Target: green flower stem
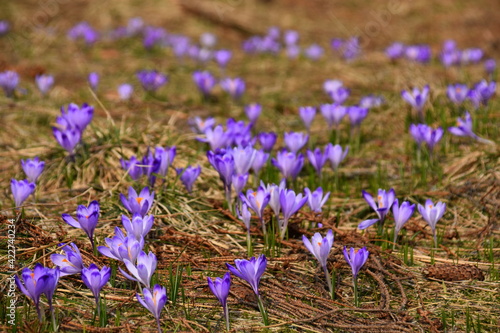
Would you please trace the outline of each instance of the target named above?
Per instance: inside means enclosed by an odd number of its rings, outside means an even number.
[[[226,325],[226,329],[228,333],[230,331],[230,327],[229,314],[228,307],[227,302],[224,308],[224,313]]]
[[[157,328],[159,333],[162,333],[162,331],[159,318],[156,318]]]
[[[353,280],[354,297],[354,302],[356,307],[359,307],[358,289],[357,286],[357,278],[356,276]]]
[[[327,266],[324,266],[323,268],[325,276],[325,277],[327,281],[328,286],[331,298],[333,299],[334,297],[333,298],[334,293],[332,285],[331,277],[328,271]]]
[[[253,253],[253,248],[251,238],[250,232],[248,229],[247,234],[247,239],[246,237],[247,243],[247,251],[248,257],[252,257]]]
[[[259,295],[257,295],[257,297],[259,309],[261,313],[265,327],[269,325],[269,321],[267,313],[262,302],[261,296]]]

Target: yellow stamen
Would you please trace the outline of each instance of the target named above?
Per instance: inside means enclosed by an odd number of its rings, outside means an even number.
[[[142,197],[137,197],[136,200],[138,204],[142,204],[141,203],[143,199]]]

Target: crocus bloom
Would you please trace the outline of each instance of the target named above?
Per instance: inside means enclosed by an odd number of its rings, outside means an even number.
[[[243,189],[246,185],[248,181],[249,174],[247,173],[240,175],[236,174],[232,176],[232,185],[234,189],[237,194],[243,191]]]
[[[137,77],[139,80],[144,90],[148,92],[154,92],[164,85],[168,82],[168,77],[161,73],[155,70],[142,70],[137,73]]]
[[[154,222],[154,215],[147,215],[143,217],[139,213],[134,213],[132,219],[130,219],[126,216],[122,214],[122,223],[126,231],[128,236],[134,236],[138,241],[144,238],[150,230]]]
[[[283,190],[285,189],[286,185],[286,179],[282,179],[279,185],[273,184],[269,184],[266,186],[261,179],[260,186],[266,189],[266,192],[270,194],[270,197],[269,204],[275,214],[276,218],[279,218],[279,214],[281,209],[280,199],[280,195]]]
[[[380,189],[378,190],[377,203],[375,201],[373,197],[367,192],[363,190],[362,193],[365,200],[376,213],[378,217],[377,219],[372,219],[366,220],[362,222],[358,225],[358,228],[363,230],[374,224],[378,221],[380,226],[383,226],[384,221],[386,216],[390,209],[395,199],[395,191],[391,188],[388,193],[384,190]]]
[[[22,180],[19,181],[15,179],[11,179],[11,189],[14,199],[15,205],[16,207],[20,207],[23,203],[35,189],[35,184],[30,182],[28,179]]]
[[[259,286],[260,280],[262,276],[265,271],[267,264],[267,260],[265,255],[261,255],[257,258],[253,257],[249,260],[241,259],[235,259],[235,267],[227,263],[226,264],[227,268],[236,276],[248,282],[251,287],[256,295],[259,296]]]
[[[212,91],[216,84],[216,79],[210,72],[206,71],[195,71],[193,74],[193,80],[195,83],[200,92],[206,97],[210,95]]]
[[[154,199],[154,191],[150,192],[148,186],[142,189],[139,196],[133,187],[129,187],[128,192],[128,198],[121,194],[120,193],[120,198],[123,205],[131,214],[138,213],[142,216],[146,215],[152,206]]]
[[[306,106],[304,107],[299,107],[299,114],[307,130],[309,131],[312,123],[316,114],[316,108],[311,106]]]
[[[253,104],[246,105],[244,109],[246,115],[249,120],[252,124],[256,122],[262,111],[262,105],[261,105],[257,103],[251,103]]]
[[[460,84],[458,83],[453,85],[449,85],[447,88],[447,96],[454,104],[459,105],[463,103],[466,99],[467,98],[469,93],[469,89],[467,85],[465,84]]]
[[[134,89],[132,85],[127,83],[124,83],[119,86],[117,90],[118,92],[118,94],[121,100],[129,100],[131,97],[133,93]]]
[[[405,51],[405,47],[403,43],[397,42],[395,42],[385,49],[385,53],[391,60],[395,59],[400,58],[404,55]]]
[[[320,45],[316,44],[312,44],[304,50],[304,55],[308,58],[312,60],[317,60],[323,56],[324,52],[323,48]]]
[[[0,86],[4,91],[7,97],[11,97],[13,94],[19,83],[19,76],[16,72],[7,70],[8,71],[0,72]]]
[[[98,310],[99,312],[100,304],[99,306],[100,295],[100,291],[109,280],[111,275],[111,268],[107,267],[108,266],[103,266],[101,271],[95,264],[91,263],[88,268],[83,268],[81,274],[82,280],[87,287],[91,290],[94,296]]]
[[[333,146],[330,142],[325,149],[325,154],[328,153],[327,157],[330,162],[331,166],[334,171],[337,171],[339,165],[345,158],[350,148],[346,146],[344,150],[340,145],[335,145]]]
[[[155,161],[156,167],[154,171],[165,178],[167,174],[168,168],[173,162],[175,158],[176,154],[176,146],[167,147],[163,148],[164,147],[155,147]]]
[[[344,245],[343,253],[347,263],[351,266],[352,273],[353,275],[353,279],[356,280],[359,272],[361,268],[365,263],[367,260],[369,255],[369,251],[364,247],[356,251],[355,252],[354,248],[350,248],[349,253]]]
[[[489,74],[495,73],[494,72],[496,68],[496,61],[493,59],[487,59],[486,61],[485,59],[484,65],[485,71]]]
[[[67,34],[69,39],[75,40],[80,38],[84,40],[88,46],[93,44],[99,39],[99,35],[98,33],[89,23],[85,22],[80,22],[69,30]]]
[[[143,171],[142,162],[139,160],[134,156],[133,156],[129,159],[131,160],[120,159],[120,163],[123,169],[127,171],[129,176],[134,180],[138,180],[143,174]]]
[[[222,155],[216,154],[211,151],[207,151],[207,157],[211,164],[219,174],[219,177],[223,183],[226,191],[226,196],[227,200],[228,191],[230,192],[232,181],[232,177],[234,173],[235,163],[233,156],[230,154],[226,153]]]
[[[283,240],[287,229],[289,218],[294,214],[300,210],[307,200],[307,197],[302,195],[302,193],[297,194],[292,190],[284,190],[280,192],[280,202],[281,210],[283,214],[283,220],[279,220],[279,224],[281,231],[280,235]]]
[[[52,87],[54,83],[54,77],[51,75],[41,74],[43,75],[38,75],[35,77],[35,81],[38,88],[42,94],[42,95],[46,95],[48,92]]]
[[[209,277],[207,277],[208,286],[212,292],[217,298],[222,306],[223,307],[226,324],[227,331],[229,331],[229,317],[227,303],[227,298],[229,294],[230,286],[231,283],[230,272],[227,272],[222,278],[218,277],[214,281]]]
[[[399,202],[396,198],[392,206],[392,210],[394,218],[395,223],[394,238],[394,245],[395,245],[397,238],[399,232],[404,225],[409,219],[413,214],[415,208],[415,204],[411,205],[409,202],[405,201],[399,207]]]
[[[135,281],[140,282],[148,288],[150,288],[150,281],[152,276],[155,271],[157,264],[157,259],[154,253],[150,251],[148,255],[143,251],[137,256],[137,261],[136,265],[127,259],[123,260],[130,274],[128,274],[120,268],[119,269],[124,276],[129,279]]]
[[[297,153],[302,147],[304,147],[307,142],[309,138],[309,135],[299,132],[285,132],[284,134],[284,138],[285,144],[289,150],[293,152],[293,153]]]
[[[220,148],[224,148],[229,145],[232,138],[232,134],[228,131],[224,131],[224,129],[221,125],[217,125],[213,130],[210,126],[204,130],[205,138],[200,138],[197,140],[209,143],[211,150],[215,150]]]
[[[457,126],[455,127],[450,127],[449,126],[448,131],[454,135],[459,136],[470,137],[480,142],[485,143],[492,144],[492,142],[488,140],[482,138],[473,132],[472,127],[473,126],[472,119],[469,113],[470,112],[466,112],[465,116],[462,120],[462,118],[457,118]]]
[[[197,167],[189,166],[185,168],[178,168],[176,169],[177,175],[180,175],[180,179],[183,184],[188,192],[190,193],[192,192],[192,188],[194,183],[200,174],[201,172],[201,167],[198,165]]]
[[[99,74],[95,72],[91,72],[88,76],[88,81],[89,85],[93,91],[96,91],[99,83]]]
[[[7,34],[10,29],[10,25],[8,21],[4,20],[0,20],[0,36]]]
[[[315,233],[310,240],[304,235],[302,237],[303,242],[305,246],[316,258],[322,267],[322,268],[326,268],[327,264],[327,260],[330,252],[333,245],[334,239],[333,230],[329,229],[325,237],[322,237],[319,233]]]
[[[98,246],[98,251],[103,255],[116,260],[122,261],[126,259],[135,264],[138,254],[143,250],[144,244],[144,239],[142,238],[138,239],[132,235],[125,237],[122,231],[117,227],[115,227],[115,235],[111,238],[105,238],[105,242],[107,246]]]
[[[16,275],[14,276],[16,284],[20,291],[28,297],[32,299],[35,305],[40,323],[42,320],[42,315],[39,307],[40,295],[45,294],[49,303],[51,312],[53,313],[52,302],[53,295],[57,286],[60,275],[59,268],[53,269],[45,267],[39,263],[36,263],[33,271],[28,268],[24,268],[21,273],[21,278]]]
[[[409,131],[411,135],[419,147],[421,146],[422,142],[424,142],[427,130],[428,130],[428,126],[424,124],[411,124],[409,128]]]
[[[258,134],[258,139],[261,145],[265,152],[270,152],[275,144],[277,139],[277,137],[276,133],[272,132],[262,132]]]
[[[323,197],[323,190],[320,186],[313,192],[311,192],[309,188],[306,187],[304,190],[307,200],[308,205],[311,210],[312,211],[318,213],[322,211],[322,207],[326,202],[330,196],[330,192],[327,192]]]
[[[300,55],[301,51],[301,50],[300,46],[296,45],[288,45],[286,48],[286,53],[288,58],[292,59],[296,58]]]
[[[166,293],[166,288],[160,285],[156,284],[151,292],[151,290],[145,287],[143,290],[143,294],[144,298],[142,298],[138,292],[136,295],[136,297],[140,304],[150,311],[156,319],[158,330],[158,332],[161,332],[160,321],[160,316],[163,309],[168,300]]]
[[[418,209],[423,218],[428,224],[431,228],[433,235],[435,245],[437,248],[437,244],[436,225],[441,218],[444,214],[446,210],[446,204],[441,202],[434,204],[430,199],[426,199],[425,206],[418,204]]]
[[[347,113],[347,107],[341,105],[335,104],[324,104],[320,106],[320,111],[323,116],[327,122],[329,127],[334,127],[332,126],[338,127],[338,126]]]
[[[226,50],[222,49],[217,51],[214,53],[214,58],[217,63],[220,67],[225,68],[230,60],[232,56],[232,52],[230,50]]]
[[[92,201],[87,208],[83,205],[78,205],[76,212],[76,216],[77,220],[68,214],[62,214],[62,217],[65,222],[74,227],[84,230],[92,244],[92,247],[94,247],[93,235],[98,221],[100,209],[99,203],[96,201]]]
[[[75,146],[80,142],[82,133],[79,128],[69,123],[66,119],[62,117],[58,117],[56,121],[57,125],[52,128],[54,136],[56,140],[70,155],[74,154]]]
[[[233,157],[235,165],[235,174],[242,175],[248,173],[252,165],[253,161],[255,157],[255,149],[250,146],[244,147],[246,148],[240,147],[235,147],[228,151]]]
[[[431,57],[431,50],[429,45],[408,45],[405,50],[405,55],[407,59],[418,62],[423,63],[430,61]]]
[[[307,156],[310,163],[314,168],[316,171],[317,175],[321,177],[322,171],[322,169],[324,165],[328,159],[328,146],[326,146],[324,152],[322,152],[320,148],[315,148],[314,151],[308,150],[307,152]]]
[[[255,150],[255,156],[253,160],[251,168],[257,176],[262,168],[267,162],[269,158],[269,153],[267,153],[262,149],[258,150]]]
[[[266,191],[267,190],[260,185],[256,192],[250,189],[246,191],[246,195],[240,192],[240,199],[245,203],[256,213],[258,217],[262,220],[263,215],[265,208],[268,204],[270,199],[270,194]]]
[[[288,152],[285,150],[283,150],[279,152],[278,151],[276,159],[272,158],[271,163],[279,169],[283,177],[284,178],[288,178],[295,179],[298,175],[302,168],[304,163],[304,155],[300,153],[296,154],[292,152]]]
[[[21,165],[23,170],[27,177],[30,182],[35,183],[43,171],[44,169],[45,163],[44,161],[40,161],[38,157],[36,157],[33,159],[21,160]]]
[[[288,45],[292,45],[297,44],[297,43],[299,39],[299,34],[297,31],[293,30],[288,30],[284,32],[284,36],[283,36],[285,44]]]
[[[208,117],[205,119],[203,119],[199,117],[194,117],[190,119],[189,118],[188,122],[193,132],[200,134],[205,133],[205,132],[208,128],[212,128],[215,124],[215,119],[212,117]]]
[[[417,88],[412,88],[414,89],[410,92],[405,90],[403,90],[401,94],[403,99],[408,103],[414,108],[415,108],[421,117],[423,117],[423,109],[428,97],[429,91],[429,87],[427,84],[421,91]]]
[[[224,78],[220,83],[221,88],[225,91],[234,99],[239,99],[243,94],[245,90],[245,82],[240,78]]]
[[[60,272],[60,276],[64,276],[73,274],[80,273],[84,267],[83,260],[80,252],[78,248],[73,242],[68,245],[63,243],[58,246],[63,246],[62,250],[66,253],[64,254],[53,253],[50,257],[53,263],[57,266],[59,266]]]
[[[61,113],[63,118],[68,122],[70,126],[73,126],[77,128],[82,132],[83,132],[93,118],[94,108],[86,103],[83,103],[81,107],[74,103],[70,103],[67,108],[61,107]]]
[[[251,214],[249,210],[248,211],[248,206],[244,201],[241,205],[241,208],[238,208],[238,218],[244,222],[246,230],[249,232],[250,230]]]
[[[347,114],[349,118],[351,126],[352,127],[359,127],[362,121],[367,117],[369,110],[368,108],[365,108],[357,106],[350,106],[348,107],[347,108]]]
[[[384,102],[384,98],[380,96],[370,95],[361,98],[359,103],[359,107],[364,108],[370,108],[377,107],[381,106]]]
[[[347,88],[343,86],[341,86],[336,89],[334,89],[328,92],[335,104],[341,104],[345,102],[349,96],[350,94],[350,89]]]
[[[424,139],[430,151],[431,152],[432,152],[435,146],[441,139],[444,132],[444,130],[440,127],[436,128],[438,129],[433,129],[429,127],[425,134]]]
[[[494,81],[488,83],[486,80],[482,80],[474,85],[474,86],[469,92],[468,97],[477,109],[481,104],[485,106],[487,105],[490,98],[495,94],[496,90],[496,82]]]

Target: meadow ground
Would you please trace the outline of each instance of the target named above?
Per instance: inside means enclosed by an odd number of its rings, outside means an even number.
[[[321,214],[315,215],[305,208],[293,218],[286,240],[270,239],[266,245],[257,219],[253,219],[251,231],[255,254],[266,253],[269,262],[260,287],[270,318],[269,332],[500,332],[499,153],[499,101],[497,96],[476,111],[466,104],[473,117],[475,133],[496,143],[489,145],[445,133],[431,160],[427,154],[417,161],[416,146],[407,129],[416,117],[401,97],[401,90],[430,84],[431,94],[425,110],[426,124],[448,128],[465,112],[446,99],[446,86],[460,81],[469,85],[489,77],[481,64],[444,68],[435,57],[445,39],[454,39],[460,48],[481,47],[489,58],[500,60],[500,4],[494,0],[464,1],[416,1],[394,0],[354,1],[240,0],[180,1],[67,0],[35,1],[0,1],[0,18],[12,22],[12,32],[0,38],[0,71],[13,70],[21,75],[20,89],[14,98],[0,97],[0,153],[1,275],[0,318],[3,332],[43,332],[52,330],[49,317],[40,325],[31,302],[17,290],[16,326],[8,325],[6,288],[10,270],[6,258],[8,219],[15,217],[9,179],[24,179],[19,160],[38,156],[47,163],[34,194],[24,203],[24,216],[16,222],[16,271],[39,262],[51,267],[50,254],[60,251],[58,243],[73,242],[80,247],[85,263],[112,266],[112,278],[102,291],[107,310],[95,318],[93,296],[77,275],[62,278],[53,299],[60,332],[155,332],[154,317],[135,300],[137,285],[121,275],[114,260],[94,253],[83,231],[69,226],[60,218],[63,213],[74,214],[77,205],[99,200],[101,215],[95,232],[97,245],[103,245],[126,212],[118,199],[131,185],[138,189],[148,184],[145,178],[132,182],[120,165],[120,159],[144,155],[148,147],[176,145],[175,168],[200,163],[203,172],[188,195],[171,167],[165,182],[157,181],[153,228],[146,240],[146,247],[158,256],[158,268],[153,279],[167,287],[170,301],[160,318],[163,330],[171,332],[220,332],[225,328],[220,305],[207,287],[206,277],[222,276],[234,259],[247,258],[245,225],[225,208],[221,180],[206,159],[206,145],[195,140],[187,119],[212,116],[221,124],[229,117],[244,120],[243,105],[254,102],[262,104],[263,110],[254,131],[276,131],[280,136],[277,146],[283,146],[284,131],[304,131],[297,107],[332,102],[322,89],[324,80],[338,79],[351,89],[350,104],[369,94],[383,95],[385,104],[371,110],[361,126],[359,141],[351,140],[347,120],[341,124],[339,142],[352,147],[336,178],[329,169],[320,180],[307,162],[297,181],[288,185],[297,191],[320,186],[332,193]],[[232,49],[234,55],[224,73],[212,62],[202,66],[190,60],[180,61],[166,48],[144,49],[140,38],[100,41],[90,47],[66,37],[67,30],[84,19],[100,31],[109,31],[138,16],[148,24],[197,39],[205,31],[218,35],[218,47]],[[423,204],[426,198],[447,203],[447,212],[438,224],[439,247],[434,247],[431,230],[417,211],[405,226],[394,249],[392,242],[392,214],[387,220],[385,234],[379,237],[373,227],[361,232],[356,225],[375,216],[361,195],[363,189],[371,193],[394,187],[398,199]],[[318,43],[325,48],[325,56],[316,61],[304,58],[288,59],[283,53],[248,55],[241,50],[242,41],[254,34],[264,35],[270,26],[298,30],[302,46]],[[62,106],[72,103],[94,105],[94,117],[73,160],[55,141],[51,129]],[[252,290],[235,276],[228,301],[233,332],[265,331]],[[192,81],[192,72],[203,67],[218,76],[242,77],[247,85],[242,100],[234,102],[218,87],[208,101],[203,99]],[[330,299],[322,270],[303,244],[301,236],[333,229],[335,241],[327,266],[334,274],[335,298]],[[395,40],[410,44],[430,43],[434,58],[428,65],[402,59],[392,62],[384,55],[384,49]],[[446,281],[425,276],[426,266],[444,264],[471,264],[484,273],[484,280]],[[351,271],[342,254],[343,246],[367,247],[371,254],[359,277],[360,308],[354,306]],[[331,37],[347,38],[355,35],[361,37],[362,55],[349,63],[332,54],[329,45]],[[141,69],[155,69],[169,75],[169,83],[152,95],[143,92],[134,74]],[[318,114],[312,125],[309,147],[322,147],[335,137]],[[46,98],[37,91],[33,78],[42,72],[55,75],[55,86]],[[127,81],[136,87],[131,101],[120,101],[115,87]],[[269,163],[262,172],[263,181],[279,183],[279,172]],[[87,85],[87,74],[98,72],[101,78],[96,94]],[[257,183],[251,175],[248,188]],[[320,221],[323,228],[312,228]]]

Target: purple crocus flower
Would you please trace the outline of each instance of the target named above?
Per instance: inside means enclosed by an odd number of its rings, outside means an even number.
[[[265,223],[263,219],[263,215],[264,211],[270,200],[270,193],[268,193],[264,187],[260,186],[259,187],[256,192],[251,189],[247,190],[246,195],[240,192],[239,196],[240,200],[244,203],[256,213],[259,218],[262,225],[263,234],[265,235],[266,233]]]
[[[297,31],[293,30],[288,30],[284,32],[284,34],[283,38],[286,45],[296,45],[299,40],[299,34]]]
[[[269,153],[267,153],[262,149],[258,150],[255,150],[255,156],[252,163],[251,169],[254,171],[255,175],[259,175],[260,171],[267,162],[269,158]]]
[[[482,138],[475,134],[472,129],[473,125],[471,116],[467,111],[464,118],[457,118],[457,126],[448,128],[448,131],[454,135],[459,136],[470,137],[482,143],[490,144],[494,144],[492,141]]]
[[[330,192],[325,193],[324,197],[323,194],[323,190],[320,186],[313,192],[311,192],[309,188],[306,187],[304,190],[308,205],[312,212],[320,213],[322,211],[322,207],[326,202],[330,196]]]
[[[175,158],[176,154],[176,146],[167,147],[163,148],[164,147],[155,147],[155,157],[154,162],[155,166],[153,171],[162,176],[166,178],[168,168],[173,162]]]
[[[198,164],[198,167],[188,166],[185,168],[178,168],[176,169],[177,175],[180,175],[180,179],[183,184],[188,192],[188,193],[192,193],[192,188],[194,183],[200,174],[201,172],[201,168]]]
[[[250,146],[244,147],[246,148],[240,147],[235,147],[227,151],[233,156],[235,167],[235,174],[242,175],[248,173],[252,165],[253,161],[255,157],[255,149]]]
[[[462,84],[456,83],[458,84],[449,85],[447,88],[447,96],[454,104],[459,105],[463,103],[466,99],[467,98],[469,93],[469,89],[467,85],[466,84]]]
[[[168,82],[168,77],[165,75],[155,70],[142,70],[137,73],[137,77],[139,80],[144,90],[148,92],[154,92],[164,85]]]
[[[135,264],[138,254],[143,250],[144,244],[144,239],[142,238],[138,239],[132,235],[125,237],[123,233],[119,227],[115,227],[115,235],[111,238],[105,238],[106,246],[98,246],[98,251],[103,255],[116,260],[122,261],[126,259]]]
[[[120,198],[123,205],[131,214],[138,213],[142,216],[145,216],[151,208],[154,201],[154,191],[150,192],[148,186],[142,189],[139,196],[133,187],[129,187],[128,192],[128,198],[121,194],[120,193]]]
[[[156,45],[160,45],[165,42],[165,41],[167,37],[167,33],[164,28],[158,27],[148,26],[143,29],[143,44],[144,48],[148,50],[153,48]]]
[[[226,78],[222,80],[221,79],[220,84],[221,88],[226,92],[234,99],[236,100],[240,98],[243,94],[245,90],[245,82],[240,78]]]
[[[202,48],[200,48],[198,53],[195,59],[196,60],[200,63],[204,64],[211,60],[213,57],[213,51],[204,47]]]
[[[496,61],[493,59],[488,59],[484,61],[484,68],[487,73],[491,75],[493,74],[496,68]]]
[[[158,332],[161,332],[160,319],[161,312],[168,300],[166,293],[166,288],[160,285],[156,284],[151,292],[151,290],[145,287],[143,290],[143,299],[138,292],[136,295],[136,297],[140,304],[151,312],[155,318],[157,324]]]
[[[237,209],[237,214],[239,219],[242,220],[248,232],[250,231],[251,213],[248,208],[248,205],[244,202],[242,202],[241,207]]]
[[[362,267],[366,262],[368,258],[369,254],[369,251],[364,247],[356,251],[355,250],[355,249],[351,247],[349,251],[349,253],[344,245],[343,253],[347,263],[351,266],[352,273],[353,275],[353,279],[356,280],[359,272]]]
[[[277,137],[276,133],[272,132],[262,132],[258,134],[258,139],[261,145],[265,152],[270,152],[275,144],[277,139]]]
[[[411,205],[409,202],[405,201],[399,207],[399,202],[396,198],[392,206],[392,210],[394,218],[395,223],[394,238],[394,247],[396,242],[399,232],[405,224],[413,214],[415,208],[415,204]]]
[[[208,286],[212,292],[217,298],[221,305],[223,309],[226,322],[226,326],[228,333],[230,329],[229,324],[229,316],[227,302],[227,296],[228,298],[231,283],[230,272],[227,272],[222,278],[218,277],[214,281],[209,277],[207,277]]]
[[[280,196],[281,192],[285,190],[286,184],[286,179],[282,179],[279,185],[273,184],[268,184],[267,186],[263,183],[262,179],[260,183],[261,187],[265,188],[266,192],[270,194],[270,197],[269,204],[275,214],[276,218],[279,218],[279,214],[281,209],[280,198]]]
[[[133,93],[134,89],[132,85],[127,83],[124,83],[119,86],[117,90],[118,92],[118,94],[121,100],[129,100],[131,97]]]
[[[289,150],[293,152],[294,153],[296,153],[305,146],[309,138],[309,135],[299,132],[285,132],[284,134],[284,138],[285,144]]]
[[[302,193],[297,194],[292,190],[283,190],[280,194],[280,200],[281,210],[283,214],[283,220],[280,220],[279,223],[281,232],[280,234],[282,240],[286,233],[290,217],[299,211],[307,201],[307,196],[303,196]]]
[[[304,107],[299,107],[299,114],[308,132],[310,131],[310,128],[316,114],[316,108],[311,106],[306,106]]]
[[[402,57],[405,53],[405,45],[399,42],[395,42],[385,49],[385,54],[392,60],[397,59]]]
[[[67,34],[69,39],[73,40],[80,39],[84,40],[89,47],[96,42],[99,38],[99,34],[89,23],[85,22],[80,22],[69,30]]]
[[[283,178],[287,178],[296,179],[302,168],[304,164],[304,155],[300,153],[296,154],[292,152],[287,152],[286,150],[282,150],[277,153],[276,159],[272,158],[271,161],[273,165],[279,169],[283,177]]]
[[[193,74],[193,80],[195,83],[198,89],[203,95],[203,96],[208,97],[211,93],[216,84],[216,79],[210,72],[206,71],[195,71]]]
[[[19,83],[19,76],[16,72],[8,70],[7,71],[1,72],[0,73],[0,86],[4,91],[7,97],[12,97]]]
[[[376,213],[378,217],[377,219],[369,219],[362,222],[358,225],[358,228],[363,230],[376,223],[379,222],[380,227],[382,227],[386,217],[395,199],[395,191],[391,188],[388,193],[384,190],[380,189],[378,190],[377,203],[374,199],[371,194],[363,190],[362,193],[365,200],[369,205]]]
[[[95,72],[91,72],[88,76],[88,81],[89,85],[94,92],[96,91],[99,83],[100,78],[98,73]]]
[[[432,129],[431,127],[428,127],[424,134],[424,140],[428,147],[430,152],[432,153],[436,144],[440,141],[444,132],[444,131],[440,126],[436,129]]]
[[[377,107],[381,106],[384,102],[384,98],[380,96],[370,95],[361,98],[359,103],[359,107],[364,108],[371,109],[369,108]]]
[[[345,87],[341,86],[336,89],[334,89],[328,92],[335,104],[341,104],[345,102],[349,96],[350,94],[350,89],[349,89]]]
[[[35,78],[35,82],[38,88],[42,95],[46,95],[47,94],[54,84],[54,77],[51,75],[41,74],[43,75],[37,75]]]
[[[301,236],[305,247],[314,255],[320,264],[324,271],[326,279],[328,284],[329,290],[331,295],[333,295],[333,289],[330,276],[328,271],[327,264],[328,257],[333,245],[334,239],[333,230],[329,229],[325,237],[322,237],[320,233],[316,233],[312,236],[310,241],[305,235]]]
[[[243,191],[243,189],[246,185],[248,181],[249,174],[247,173],[243,174],[236,174],[232,176],[232,185],[236,193],[238,194]]]
[[[20,207],[27,198],[32,194],[35,189],[35,184],[31,182],[27,179],[19,181],[15,179],[11,179],[11,189],[14,199],[15,205],[16,207]]]
[[[17,275],[14,276],[15,281],[18,288],[25,295],[33,300],[36,308],[39,321],[42,322],[42,314],[39,305],[40,298],[42,294],[46,295],[52,315],[53,315],[52,301],[53,295],[56,289],[60,275],[59,268],[53,269],[45,267],[39,263],[36,263],[33,271],[26,267],[21,271],[21,278]]]
[[[301,49],[300,46],[296,45],[288,45],[286,48],[286,54],[288,58],[293,59],[297,58],[300,54],[301,53]]]
[[[267,264],[267,258],[262,254],[257,258],[253,257],[249,260],[241,259],[235,259],[235,267],[227,263],[225,264],[231,273],[249,283],[254,292],[258,296],[260,296],[259,289],[260,280],[262,276],[265,271]]]
[[[88,268],[83,268],[81,274],[81,278],[84,283],[91,291],[94,296],[96,303],[98,311],[99,313],[100,306],[99,302],[100,298],[100,291],[109,280],[111,275],[111,268],[104,266],[100,270],[96,265],[92,263]]]
[[[134,236],[138,240],[143,239],[148,233],[152,227],[154,220],[154,215],[148,215],[144,216],[144,217],[137,213],[134,213],[132,219],[130,219],[126,216],[122,214],[122,223],[126,231],[128,236]]]
[[[74,127],[78,128],[82,133],[91,121],[93,117],[94,112],[94,108],[86,103],[82,104],[81,107],[74,103],[70,103],[67,108],[61,107],[61,113],[63,118],[69,123],[70,127]]]
[[[215,52],[214,53],[214,58],[217,63],[221,68],[225,68],[230,60],[232,56],[232,52],[230,50],[226,50],[222,49]]]
[[[401,93],[402,98],[414,108],[416,109],[420,117],[423,119],[423,109],[428,97],[429,92],[430,88],[427,84],[421,91],[417,88],[413,88],[411,92],[404,90]]]
[[[74,154],[75,147],[77,146],[81,139],[81,134],[82,134],[81,130],[77,127],[69,123],[66,119],[62,117],[58,117],[56,121],[56,125],[52,128],[54,136],[56,140],[70,155]]]
[[[204,32],[206,33],[201,34],[200,39],[200,44],[204,46],[205,47],[210,48],[216,45],[217,41],[217,37],[213,34],[208,32]]]
[[[212,117],[208,117],[205,119],[203,119],[199,117],[194,117],[190,119],[189,120],[188,122],[193,132],[200,134],[203,134],[208,128],[212,128],[215,124],[215,119]]]
[[[250,122],[250,123],[254,124],[256,122],[262,111],[262,105],[261,105],[257,103],[251,103],[253,104],[246,105],[244,109],[246,115]]]
[[[367,117],[369,110],[368,108],[365,108],[357,106],[349,106],[347,109],[347,114],[349,118],[352,129],[353,128],[359,127],[362,121]]]
[[[135,181],[139,179],[144,173],[144,169],[142,165],[142,161],[138,160],[135,156],[131,156],[130,160],[120,159],[121,166],[124,170],[128,172],[129,176]]]
[[[436,226],[437,222],[441,219],[444,214],[446,210],[446,204],[441,202],[434,204],[430,199],[426,199],[425,206],[418,204],[418,209],[423,219],[427,222],[430,227],[432,231],[435,245],[437,248],[437,243]]]
[[[211,151],[207,151],[207,158],[211,164],[219,174],[219,176],[224,185],[226,192],[226,199],[230,199],[230,192],[232,181],[232,177],[234,173],[235,166],[235,162],[233,157],[230,153],[218,154],[214,153]]]
[[[405,50],[405,54],[406,58],[413,61],[422,63],[426,63],[430,61],[431,57],[431,50],[429,45],[408,45]]]
[[[468,97],[477,109],[481,104],[485,106],[489,103],[488,102],[495,93],[496,91],[496,82],[494,81],[488,83],[486,80],[482,80],[474,85],[474,86],[469,92]]]
[[[308,150],[307,152],[307,156],[310,163],[316,171],[317,175],[321,178],[322,170],[322,169],[324,165],[328,159],[328,154],[329,146],[326,146],[323,153],[320,148],[315,148],[314,151]]]
[[[157,264],[157,259],[154,253],[150,251],[148,255],[143,251],[141,251],[138,256],[136,265],[127,259],[122,260],[131,274],[126,273],[125,271],[120,268],[119,269],[124,276],[130,280],[139,282],[148,288],[150,288],[150,281],[152,276],[155,271]]]
[[[99,203],[96,201],[92,201],[88,207],[81,205],[78,206],[76,212],[76,220],[68,214],[62,214],[63,220],[70,225],[76,228],[83,229],[87,235],[94,249],[94,241],[93,237],[96,226],[98,221],[100,209]]]
[[[320,106],[320,111],[323,116],[328,124],[329,128],[332,128],[333,126],[337,128],[340,123],[347,113],[347,107],[341,105],[335,104],[324,104]]]
[[[60,271],[60,277],[73,274],[80,273],[84,267],[83,260],[80,252],[78,248],[73,242],[68,245],[63,243],[58,246],[63,246],[62,249],[66,254],[61,254],[55,253],[50,256],[51,260],[55,265],[59,267]]]
[[[218,125],[213,129],[209,127],[204,130],[205,138],[198,138],[199,142],[200,141],[209,143],[211,150],[215,150],[221,148],[227,147],[232,139],[232,133],[229,131],[224,131],[223,125]]]
[[[308,58],[315,61],[319,59],[323,56],[324,52],[323,48],[319,45],[317,44],[312,44],[304,50],[304,55]]]
[[[10,25],[8,21],[4,20],[0,20],[0,36],[4,36],[5,35],[9,32],[10,28]]]
[[[347,145],[344,150],[340,145],[332,145],[331,143],[326,146],[325,150],[325,154],[327,158],[330,162],[332,169],[336,172],[340,164],[345,158],[349,150],[349,148]]]
[[[481,49],[477,48],[467,48],[469,49],[464,49],[461,53],[460,62],[463,64],[478,63],[483,57],[484,53]]]
[[[35,183],[43,171],[45,166],[45,162],[44,161],[40,161],[38,157],[36,157],[33,159],[21,160],[21,165],[23,170],[27,177],[30,182]]]

